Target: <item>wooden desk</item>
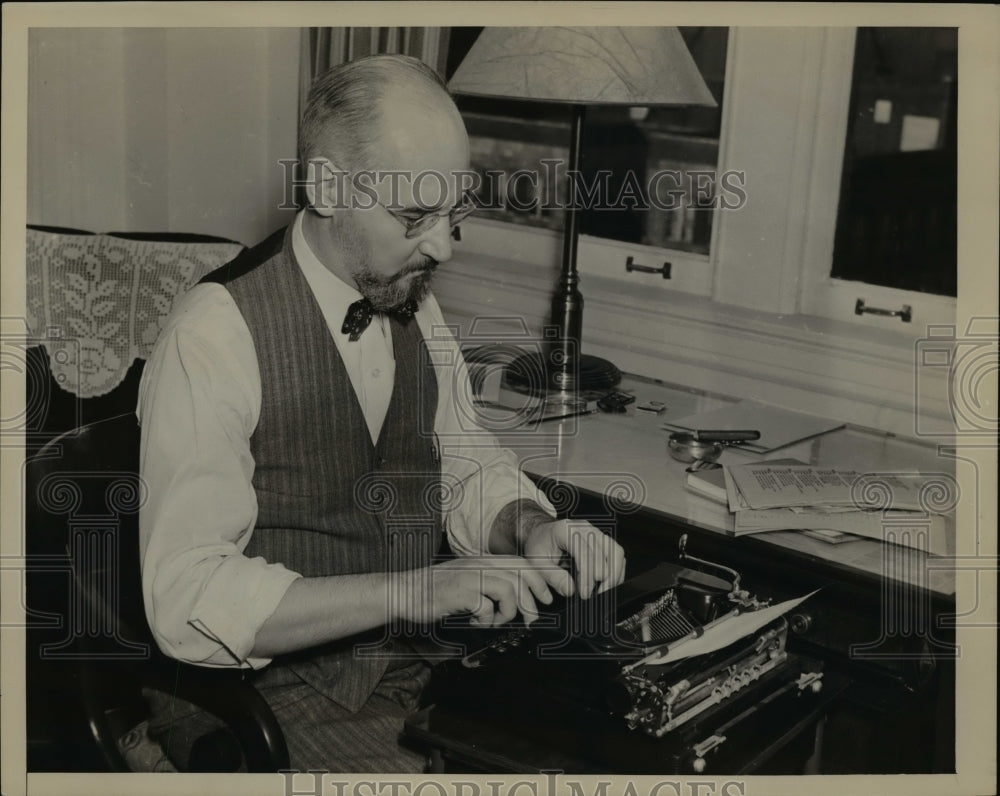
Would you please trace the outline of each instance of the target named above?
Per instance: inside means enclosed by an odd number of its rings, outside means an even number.
[[[955,613],[955,578],[946,561],[916,550],[863,538],[835,545],[789,531],[735,537],[728,508],[685,489],[685,465],[668,457],[663,422],[725,405],[726,399],[703,396],[659,384],[627,379],[623,387],[634,391],[640,401],[654,399],[668,404],[667,413],[652,415],[631,410],[625,415],[596,414],[539,424],[502,435],[504,443],[517,452],[525,471],[544,485],[561,515],[589,520],[616,536],[628,554],[630,574],[643,569],[652,561],[676,558],[679,537],[687,533],[689,553],[737,569],[750,591],[779,600],[820,590],[791,617],[791,646],[824,660],[828,670],[851,681],[844,696],[828,715],[822,759],[824,773],[913,773],[954,771],[954,631],[939,620]],[[955,463],[931,446],[859,428],[846,427],[763,456],[731,449],[720,460],[725,464],[779,457],[796,457],[808,463],[849,467],[865,472],[892,472],[915,469],[954,476]],[[955,551],[954,517],[948,517],[950,551]]]
[[[640,400],[660,400],[669,407],[662,415],[652,415],[630,408],[626,415],[594,414],[538,424],[535,428],[502,435],[503,443],[518,453],[525,471],[533,477],[564,484],[589,494],[617,496],[662,519],[732,538],[734,520],[726,507],[685,488],[686,465],[669,457],[664,422],[720,407],[733,401],[700,395],[652,382],[626,377],[623,388],[633,391]],[[735,464],[789,456],[814,465],[849,467],[863,472],[884,473],[912,470],[955,476],[955,461],[927,443],[849,426],[764,455],[728,448],[719,460],[723,464]],[[882,576],[944,596],[955,596],[955,575],[944,563],[919,551],[905,551],[902,562],[897,555],[905,549],[893,545],[889,556],[883,543],[864,539],[833,545],[793,531],[776,531],[754,536],[763,544],[799,554],[800,561],[842,571],[846,576]],[[949,554],[955,553],[954,514],[946,517],[950,541]]]

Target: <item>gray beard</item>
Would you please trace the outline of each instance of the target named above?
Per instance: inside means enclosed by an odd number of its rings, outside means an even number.
[[[400,309],[409,302],[421,303],[429,292],[431,279],[438,263],[425,256],[404,265],[398,272],[388,277],[371,268],[371,251],[352,225],[347,223],[340,231],[344,241],[344,249],[347,268],[355,282],[359,292],[370,301],[375,310],[381,312],[392,312]],[[414,272],[419,272],[404,284],[403,279]]]
[[[352,271],[352,275],[361,294],[370,301],[375,310],[382,312],[392,312],[398,310],[411,301],[419,305],[429,292],[436,264],[422,263],[404,267],[400,272],[388,277],[376,272],[366,264],[362,264]],[[415,271],[421,272],[404,282],[404,278]]]

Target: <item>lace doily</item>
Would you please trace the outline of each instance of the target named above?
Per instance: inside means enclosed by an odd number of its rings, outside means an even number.
[[[27,319],[30,344],[42,344],[47,348],[52,374],[63,388],[85,398],[104,395],[120,384],[135,358],[147,358],[176,299],[205,274],[235,257],[243,248],[236,243],[184,243],[128,240],[104,235],[69,235],[28,229],[27,233],[26,264]]]

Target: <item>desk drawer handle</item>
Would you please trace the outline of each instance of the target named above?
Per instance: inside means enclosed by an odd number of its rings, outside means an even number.
[[[899,310],[891,310],[880,308],[867,306],[864,299],[858,297],[855,307],[855,315],[870,314],[889,317],[899,317],[903,322],[908,323],[912,321],[912,307],[909,305],[905,305]]]
[[[670,279],[672,264],[669,262],[664,262],[662,266],[658,268],[643,265],[634,263],[633,256],[628,256],[626,262],[626,268],[627,272],[637,271],[647,273],[661,273],[664,279]]]

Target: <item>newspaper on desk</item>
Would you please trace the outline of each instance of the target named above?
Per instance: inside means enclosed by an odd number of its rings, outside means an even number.
[[[932,508],[922,496],[932,478],[917,472],[867,473],[851,469],[815,466],[804,464],[776,464],[772,462],[760,462],[730,467],[728,471],[748,507],[758,509],[824,506],[831,509],[852,510],[878,509],[885,510],[926,511]]]
[[[948,555],[947,525],[943,515],[955,504],[957,496],[947,494],[954,484],[917,472],[865,473],[850,469],[771,462],[761,462],[725,468],[725,483],[737,535],[772,530],[801,529],[822,529],[895,543],[939,555]]]

